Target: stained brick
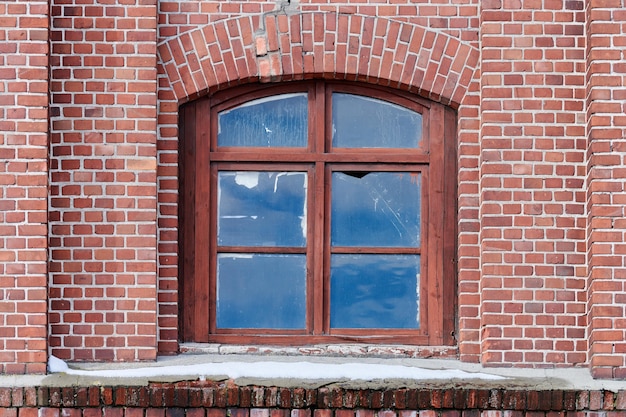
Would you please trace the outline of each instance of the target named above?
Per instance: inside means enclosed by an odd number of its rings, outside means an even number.
[[[185,417],[185,408],[173,407],[171,408],[167,408],[165,414],[166,417]]]
[[[418,412],[410,410],[400,410],[394,406],[381,410],[362,408],[356,410],[346,409],[341,405],[322,408],[293,409],[289,406],[277,408],[213,408],[191,407],[186,409],[179,407],[135,407],[137,400],[131,395],[123,395],[114,407],[103,405],[84,408],[80,406],[64,408],[63,413],[69,416],[95,417],[99,415],[107,417],[186,417],[214,417],[264,417],[305,417],[311,414],[320,417],[373,417],[375,413],[380,417],[416,417],[420,415],[473,416],[486,408],[480,404],[483,390],[476,390],[469,388],[457,388],[450,391],[453,398],[474,399],[437,412],[430,405]],[[488,405],[493,411],[483,411],[488,415],[499,415],[537,417],[567,414],[567,399],[563,404],[553,400],[551,411],[513,410],[531,402],[542,403],[529,398],[578,398],[577,411],[582,416],[597,415],[595,398],[604,398],[603,407],[606,413],[620,409],[619,401],[622,391],[615,393],[603,390],[579,391],[537,390],[528,388],[512,390],[492,390],[490,394],[492,399]],[[45,417],[58,417],[61,407],[37,408],[25,405],[14,407],[1,407],[6,416],[17,415],[28,417],[35,414]],[[133,388],[139,392],[143,388],[148,392],[153,392],[161,384],[152,384],[143,387],[101,387],[112,392],[119,392],[119,388],[126,392]],[[166,390],[175,386],[179,396],[181,391],[197,391],[198,384],[186,384],[166,384]],[[347,396],[353,396],[368,391],[356,389],[353,394],[343,389],[340,403],[344,405]],[[422,389],[431,393],[430,398],[438,398],[438,393],[446,392],[436,389]],[[22,388],[10,388],[10,394],[24,392]],[[87,392],[87,387],[72,387],[77,392]],[[229,385],[231,389],[241,390],[248,387]],[[283,388],[293,393],[301,388]],[[276,387],[257,387],[270,391]],[[324,391],[328,388],[311,389],[311,391]],[[615,396],[616,402],[612,401]]]

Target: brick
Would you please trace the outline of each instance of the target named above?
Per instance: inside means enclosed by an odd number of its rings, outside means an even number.
[[[316,417],[331,417],[332,415],[332,410],[324,409],[317,409],[313,411],[313,416]]]
[[[307,409],[305,410],[298,409],[294,409],[292,410],[291,411],[291,417],[310,417],[311,415],[311,410]]]
[[[226,410],[224,409],[216,409],[215,408],[207,410],[207,417],[225,417],[226,415]]]
[[[334,414],[335,414],[335,417],[355,417],[355,412],[352,410],[336,410]]]
[[[185,409],[176,407],[171,407],[166,410],[165,415],[167,417],[184,417],[185,415]]]
[[[205,417],[205,410],[202,408],[191,408],[186,410],[186,416],[189,417]]]
[[[3,407],[11,407],[12,397],[12,392],[11,388],[0,388],[0,406]]]
[[[370,407],[374,409],[379,409],[383,408],[384,401],[383,396],[383,391],[377,390],[375,390],[371,392],[370,396],[370,400],[369,407]]]

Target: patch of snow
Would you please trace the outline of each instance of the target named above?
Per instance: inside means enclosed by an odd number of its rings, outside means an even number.
[[[62,360],[51,355],[48,361],[48,372],[51,373],[65,373],[69,370],[68,365]]]
[[[434,370],[409,366],[362,363],[328,364],[324,363],[263,361],[255,362],[226,362],[202,363],[191,365],[167,366],[158,366],[138,368],[99,370],[81,370],[69,368],[66,363],[59,359],[51,356],[48,364],[50,373],[61,372],[71,375],[98,377],[114,377],[118,378],[180,376],[197,376],[202,379],[214,376],[227,376],[232,379],[243,378],[320,380],[361,380],[365,381],[389,379],[420,380],[478,379],[485,380],[501,380],[506,378],[501,376],[483,373],[473,373],[460,370],[446,369]]]

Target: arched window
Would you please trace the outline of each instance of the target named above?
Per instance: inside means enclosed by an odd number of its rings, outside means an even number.
[[[317,81],[273,85],[259,85],[224,91],[181,107],[180,307],[181,340],[198,342],[299,344],[343,342],[430,344],[454,344],[456,190],[455,113],[441,105],[384,88]]]

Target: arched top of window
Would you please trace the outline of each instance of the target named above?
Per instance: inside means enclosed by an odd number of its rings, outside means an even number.
[[[332,116],[332,146],[339,148],[418,148],[422,137],[422,114],[416,110],[385,100],[364,95],[365,93],[332,92],[330,105]],[[307,92],[279,94],[251,100],[221,111],[217,114],[218,124],[217,145],[227,147],[307,147],[309,99]]]
[[[414,110],[376,98],[349,93],[336,92],[332,94],[332,147],[347,148],[404,148],[413,149],[418,148],[422,137],[422,114]]]
[[[308,100],[307,93],[285,93],[251,100],[238,105],[232,108],[223,110],[218,113],[218,129],[217,142],[218,146],[249,147],[307,147],[308,117]]]

